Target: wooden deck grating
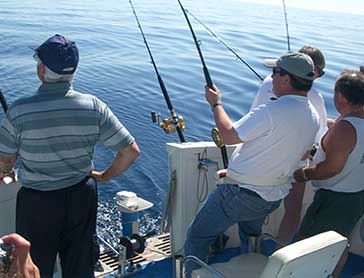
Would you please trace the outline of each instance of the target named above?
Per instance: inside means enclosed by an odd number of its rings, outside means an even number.
[[[171,253],[171,246],[170,233],[166,233],[146,239],[146,246],[145,251],[141,254],[137,254],[130,260],[135,264],[139,264],[143,265],[154,261],[158,261],[170,257]],[[118,269],[118,256],[114,252],[110,251],[106,251],[101,254],[99,258],[102,263],[104,270],[103,272],[95,272],[95,277],[101,277],[106,274],[114,272]]]

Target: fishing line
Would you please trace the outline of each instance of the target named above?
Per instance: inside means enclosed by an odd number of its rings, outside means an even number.
[[[286,10],[285,0],[283,0],[284,15],[285,17],[286,29],[287,41],[288,47],[288,51],[290,51],[290,39],[288,27],[287,13]]]
[[[211,78],[201,51],[199,43],[196,37],[193,29],[189,19],[187,15],[186,11],[183,6],[180,0],[178,0],[178,2],[182,10],[189,27],[190,30],[195,44],[201,61],[206,82],[209,88],[212,88],[213,84]]]
[[[175,112],[167,91],[161,76],[160,75],[153,57],[147,41],[141,25],[137,15],[133,4],[131,0],[128,0],[130,4],[138,26],[142,36],[149,55],[158,79],[159,84],[167,105],[169,110],[172,117],[172,122],[175,127],[181,142],[186,142],[182,131],[181,125],[183,124],[184,127],[184,123],[181,123],[181,118],[177,116],[176,112]]]
[[[180,0],[178,0],[178,2],[182,10],[189,27],[190,30],[197,49],[200,57],[201,62],[203,66],[203,70],[206,82],[208,87],[212,88],[213,84],[205,62],[200,47],[193,29],[189,19],[185,10]],[[212,136],[216,145],[220,148],[223,162],[225,170],[228,166],[228,159],[227,154],[226,147],[222,142],[221,146],[215,139],[218,138],[222,139],[221,138],[219,134],[218,128],[214,128],[212,131],[213,136]]]
[[[231,47],[221,38],[215,33],[205,24],[188,10],[186,10],[186,13],[190,14],[195,20],[196,21],[206,29],[209,34],[215,38],[221,43],[239,59],[248,69],[252,71],[257,78],[261,81],[263,81],[263,79],[247,62]]]

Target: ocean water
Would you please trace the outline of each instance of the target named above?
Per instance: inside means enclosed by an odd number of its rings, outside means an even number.
[[[28,45],[38,45],[56,32],[76,41],[80,51],[80,63],[74,83],[75,89],[95,95],[107,103],[134,136],[142,151],[141,155],[128,171],[111,182],[99,185],[100,208],[99,213],[99,234],[111,239],[120,233],[120,216],[116,209],[113,198],[117,191],[129,190],[154,203],[154,207],[143,215],[141,224],[144,232],[158,228],[168,183],[168,169],[165,142],[179,142],[177,134],[165,134],[158,126],[151,124],[150,111],[157,111],[165,118],[169,114],[154,71],[128,1],[107,0],[103,1],[89,0],[55,1],[39,0],[1,0],[0,8],[0,86],[9,104],[21,97],[34,94],[40,83],[36,76],[36,65]],[[185,118],[187,128],[184,133],[186,141],[210,140],[210,131],[214,124],[210,108],[204,98],[204,79],[199,59],[189,30],[177,1],[155,0],[135,0],[134,4],[158,68],[165,84],[176,112]],[[187,0],[182,3],[192,13],[206,24],[232,47],[263,77],[271,73],[262,64],[262,59],[270,57],[276,57],[287,50],[284,16],[282,7],[243,3],[237,0]],[[325,99],[329,116],[337,116],[333,103],[332,95],[335,79],[342,70],[364,65],[364,16],[341,13],[303,10],[288,7],[287,11],[292,51],[306,45],[320,47],[327,59],[326,75],[316,82]],[[248,111],[260,82],[247,68],[191,18],[192,22],[213,81],[222,90],[224,107],[233,120],[237,120]],[[102,147],[97,147],[95,159],[95,169],[103,169],[111,162],[113,153]]]

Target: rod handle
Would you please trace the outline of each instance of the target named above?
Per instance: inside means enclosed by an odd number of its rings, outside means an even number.
[[[211,88],[212,88],[213,84],[211,78],[211,77],[207,68],[208,67],[203,67],[203,70],[205,77],[206,82],[208,87]]]

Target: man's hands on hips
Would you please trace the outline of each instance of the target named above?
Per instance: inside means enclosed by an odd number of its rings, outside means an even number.
[[[99,182],[107,182],[124,172],[134,161],[140,154],[140,149],[135,141],[127,147],[118,152],[114,159],[112,163],[108,168],[103,171],[99,171],[91,170],[89,174],[90,176],[95,178]]]
[[[90,171],[89,175],[94,178],[97,180],[95,181],[102,182],[107,182],[111,179],[105,177],[105,171],[97,171],[94,170]]]

